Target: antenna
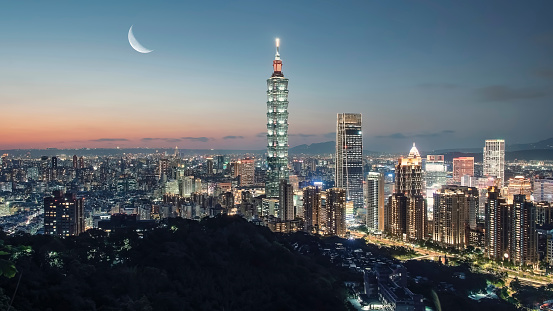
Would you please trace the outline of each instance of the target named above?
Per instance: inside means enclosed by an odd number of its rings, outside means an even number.
[[[275,59],[279,59],[280,58],[279,49],[280,43],[280,39],[278,38],[276,38],[276,52]]]

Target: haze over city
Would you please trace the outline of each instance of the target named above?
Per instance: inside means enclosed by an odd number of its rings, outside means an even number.
[[[0,134],[0,149],[30,148],[133,147],[170,147],[206,149],[264,149],[266,145],[266,108],[265,79],[270,76],[275,37],[280,37],[284,74],[291,80],[289,100],[290,145],[335,140],[336,112],[358,112],[363,114],[364,149],[379,151],[404,151],[415,141],[421,150],[463,147],[480,147],[485,138],[504,138],[508,143],[527,143],[549,138],[553,128],[549,114],[553,87],[553,27],[550,16],[553,6],[550,1],[519,2],[515,1],[411,2],[355,1],[346,5],[336,1],[226,2],[88,2],[27,3],[11,1],[3,3],[0,18],[2,73],[0,77],[0,97],[3,119]],[[141,54],[132,49],[127,40],[127,31],[132,24],[136,39],[153,53]],[[530,112],[532,126],[518,126]]]

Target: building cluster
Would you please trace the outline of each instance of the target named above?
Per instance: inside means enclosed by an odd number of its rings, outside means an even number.
[[[336,144],[334,153],[321,156],[289,155],[288,142],[288,79],[284,77],[278,40],[272,75],[267,79],[267,153],[187,155],[177,150],[158,152],[115,152],[110,155],[101,150],[76,150],[70,154],[58,154],[38,157],[31,154],[3,155],[0,170],[0,214],[2,225],[7,232],[23,231],[64,236],[79,234],[88,228],[112,228],[119,226],[150,226],[152,222],[171,217],[198,219],[224,214],[240,216],[278,232],[300,231],[327,236],[347,236],[351,228],[365,225],[370,234],[382,234],[404,242],[432,241],[444,247],[463,249],[471,246],[483,248],[490,258],[526,265],[536,264],[540,260],[553,264],[552,218],[553,176],[550,163],[505,162],[505,140],[485,140],[481,163],[468,156],[451,158],[437,154],[422,156],[414,144],[407,156],[379,155],[371,156],[363,154],[362,118],[360,113],[338,113],[336,121]]]

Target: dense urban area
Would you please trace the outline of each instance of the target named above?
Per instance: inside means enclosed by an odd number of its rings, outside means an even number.
[[[270,237],[296,256],[307,256],[329,269],[340,282],[337,292],[348,298],[344,308],[397,310],[452,309],[483,306],[489,309],[551,309],[553,294],[550,271],[553,260],[552,220],[553,176],[553,161],[533,160],[505,160],[505,146],[503,140],[488,140],[483,154],[459,154],[450,153],[422,156],[414,145],[407,155],[372,154],[361,157],[361,199],[359,207],[336,179],[337,154],[333,153],[310,154],[309,148],[291,150],[288,180],[281,180],[277,187],[277,197],[266,197],[267,161],[262,152],[226,153],[143,149],[14,150],[2,156],[0,176],[0,216],[6,245],[0,256],[15,263],[13,270],[4,270],[4,276],[16,276],[16,269],[31,269],[17,265],[24,257],[38,251],[38,242],[28,235],[61,237],[98,235],[105,239],[120,232],[130,234],[129,240],[119,237],[109,255],[101,256],[106,250],[88,249],[87,262],[91,259],[124,265],[125,259],[118,253],[161,231],[181,227],[182,223],[171,224],[181,217],[208,227],[211,218],[247,219],[251,226],[266,228],[283,237]],[[52,249],[44,259],[52,267],[70,265]],[[497,160],[504,169],[503,174],[483,174],[489,162]],[[5,294],[14,289],[17,276],[3,281]],[[311,144],[311,149],[327,147],[336,143]],[[65,242],[64,250],[84,242]],[[243,245],[229,237],[228,246]],[[497,150],[499,156],[486,155]],[[225,305],[220,301],[212,307]]]

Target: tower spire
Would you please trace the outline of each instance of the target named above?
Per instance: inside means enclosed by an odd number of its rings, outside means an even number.
[[[275,60],[280,60],[279,47],[280,43],[280,39],[278,38],[276,38],[276,49]]]
[[[273,72],[272,77],[284,77],[282,71],[282,61],[280,58],[279,48],[280,44],[280,39],[278,38],[276,38],[276,50],[275,59],[273,62]]]

